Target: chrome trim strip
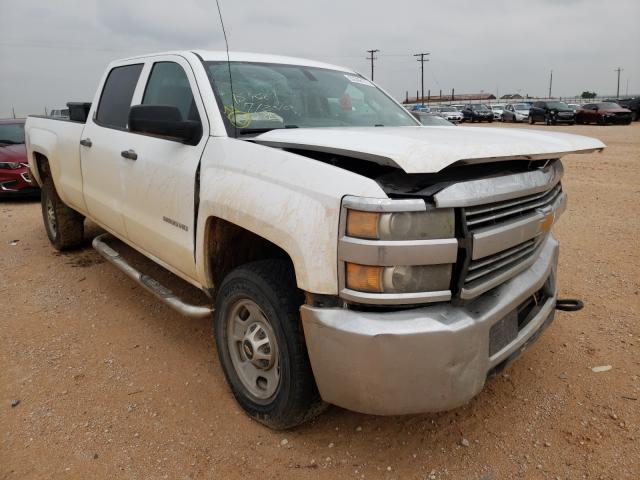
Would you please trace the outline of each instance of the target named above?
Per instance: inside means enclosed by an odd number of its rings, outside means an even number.
[[[398,199],[400,200],[350,196],[343,197],[343,208],[347,208],[356,210],[374,212],[403,212],[426,211],[426,205],[424,201],[419,199]]]
[[[345,288],[340,291],[340,297],[348,301],[373,305],[406,305],[418,303],[449,301],[451,298],[451,293],[449,290],[445,291],[438,291],[426,292],[389,294],[373,293],[365,293]]]
[[[540,233],[540,226],[545,217],[541,212],[536,212],[519,219],[511,221],[497,227],[489,227],[476,231],[472,236],[473,241],[472,254],[471,258],[474,260],[488,256],[505,250],[520,244],[525,241],[535,237]]]
[[[558,216],[564,211],[567,197],[563,192],[556,201],[547,211],[541,210],[521,218],[507,222],[497,227],[487,227],[474,232],[472,238],[473,242],[472,255],[473,260],[491,255],[515,246],[544,232],[540,228],[548,212],[552,212]]]
[[[546,244],[546,241],[541,241],[540,243],[531,254],[531,256],[509,269],[485,281],[479,281],[477,286],[463,287],[460,292],[460,299],[467,300],[474,298],[503,283],[527,269],[537,261],[540,253]]]
[[[542,192],[548,190],[557,184],[563,176],[563,167],[560,161],[556,160],[544,169],[540,169],[528,172],[457,183],[443,189],[433,196],[437,208],[448,207],[466,207],[502,201]]]
[[[402,241],[386,241],[368,240],[344,236],[340,240],[338,246],[338,254],[339,260],[366,265],[392,266],[405,265],[429,265],[455,263],[457,258],[458,242],[455,238],[449,239],[418,240]]]

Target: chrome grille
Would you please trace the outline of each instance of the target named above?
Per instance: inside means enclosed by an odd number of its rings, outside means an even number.
[[[468,299],[476,297],[508,280],[531,266],[535,261],[547,237],[547,231],[537,226],[546,218],[544,212],[554,212],[554,216],[563,213],[565,199],[559,182],[541,192],[507,200],[468,207],[463,210],[467,228],[474,244],[469,262],[461,275],[461,298]],[[490,253],[482,254],[486,249],[487,241],[493,234],[496,242],[504,241],[504,248],[497,250],[492,247]],[[522,241],[515,243],[510,241],[516,235],[521,235]],[[484,242],[484,248],[480,247],[476,251],[477,242]],[[501,235],[510,229],[515,233],[511,235]]]
[[[484,227],[494,225],[504,221],[534,212],[538,209],[553,205],[562,193],[561,185],[559,183],[548,191],[500,202],[465,208],[465,217],[468,228],[471,231]]]
[[[528,240],[516,246],[498,253],[479,259],[470,262],[464,281],[464,288],[473,288],[478,285],[504,274],[507,275],[524,264],[535,256],[543,242],[545,235],[542,235]]]

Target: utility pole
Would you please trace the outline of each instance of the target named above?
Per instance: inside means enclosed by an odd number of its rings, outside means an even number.
[[[552,88],[553,74],[553,70],[551,70],[550,75],[549,88],[548,97],[550,100],[551,96]]]
[[[371,55],[365,59],[372,61],[371,62],[371,81],[375,80],[374,79],[374,60],[378,59],[373,55],[378,52],[380,51],[377,49],[373,49],[371,50],[367,50],[367,52]]]
[[[620,73],[624,70],[620,67],[619,67],[613,71],[617,72],[617,92],[616,96],[617,100],[619,98],[620,82]]]
[[[12,115],[14,119],[16,118],[15,109],[12,105]]]
[[[421,102],[423,106],[424,104],[424,62],[429,60],[424,57],[430,55],[430,53],[417,53],[419,54],[415,54],[412,56],[419,57],[417,60],[421,63],[421,94],[422,100]]]

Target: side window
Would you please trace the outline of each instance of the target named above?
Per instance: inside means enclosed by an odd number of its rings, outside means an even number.
[[[143,105],[151,105],[174,106],[180,111],[183,120],[191,120],[199,123],[200,119],[189,82],[185,72],[179,64],[172,62],[158,62],[154,64],[148,80],[142,102]]]
[[[120,129],[126,129],[131,102],[143,65],[141,64],[136,64],[113,68],[108,76],[102,91],[96,115],[96,123],[103,126]]]

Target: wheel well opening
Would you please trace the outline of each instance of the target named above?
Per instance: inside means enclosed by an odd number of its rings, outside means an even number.
[[[211,287],[209,293],[213,296],[227,274],[235,268],[246,263],[261,260],[279,258],[284,259],[292,264],[291,258],[284,250],[268,240],[242,227],[217,217],[207,219],[205,243],[207,250],[207,273]]]
[[[49,169],[48,160],[46,156],[37,152],[33,152],[34,157],[36,170],[38,175],[42,182],[50,175]]]

